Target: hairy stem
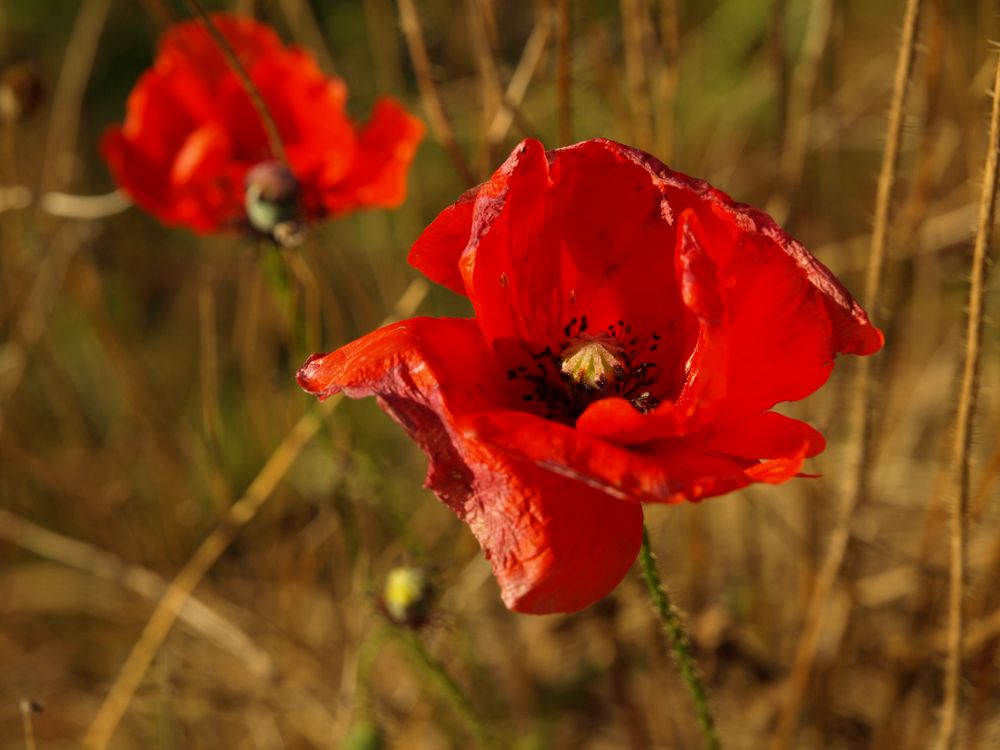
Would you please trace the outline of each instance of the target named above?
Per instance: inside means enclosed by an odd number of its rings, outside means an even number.
[[[412,658],[421,670],[428,682],[447,703],[454,712],[459,716],[478,746],[486,750],[493,750],[500,747],[495,737],[477,713],[461,688],[450,675],[441,663],[428,652],[417,633],[407,628],[398,628],[393,631],[399,641],[406,646]]]
[[[1000,140],[1000,57],[998,57],[994,83],[991,122],[988,147],[984,168],[979,219],[972,262],[963,375],[957,416],[952,470],[954,483],[951,507],[949,621],[948,634],[948,653],[945,675],[945,695],[937,744],[938,750],[951,750],[956,744],[960,703],[960,689],[965,629],[963,606],[965,595],[967,558],[968,516],[970,500],[970,457],[981,354],[989,239],[994,222]]]
[[[642,543],[639,559],[642,573],[650,598],[668,638],[672,652],[677,660],[682,678],[694,703],[698,722],[706,748],[717,750],[721,747],[706,691],[691,651],[690,642],[678,611],[671,601],[661,579],[650,544],[648,530],[644,524]]]

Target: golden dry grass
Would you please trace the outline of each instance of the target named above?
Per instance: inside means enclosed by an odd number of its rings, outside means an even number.
[[[465,748],[475,743],[461,710],[402,640],[373,641],[383,623],[374,595],[391,566],[406,560],[430,567],[442,596],[420,641],[451,675],[472,710],[504,746],[520,748],[697,748],[700,742],[691,709],[635,573],[606,601],[578,615],[537,618],[507,613],[472,536],[422,485],[425,459],[373,402],[344,402],[317,423],[292,374],[309,352],[334,348],[377,325],[404,292],[428,314],[464,314],[465,302],[439,288],[422,301],[404,254],[421,229],[473,180],[483,178],[525,134],[551,145],[601,135],[648,148],[679,170],[708,179],[742,201],[766,207],[861,296],[905,2],[901,0],[557,0],[243,1],[227,4],[267,19],[350,83],[352,111],[364,118],[377,93],[396,95],[430,124],[401,210],[363,212],[317,228],[300,250],[280,256],[239,237],[205,239],[164,228],[136,210],[84,219],[53,215],[115,208],[113,198],[83,205],[58,194],[102,195],[114,188],[95,148],[103,127],[121,117],[127,92],[152,55],[156,35],[185,5],[158,0],[9,0],[0,7],[0,63],[26,58],[40,71],[45,93],[39,110],[0,135],[0,748],[40,748],[78,747],[169,585],[220,527],[232,531],[187,581],[195,596],[171,615],[110,747],[339,748],[368,716],[398,749]],[[887,348],[871,361],[871,443],[843,559],[819,625],[809,679],[793,695],[786,689],[810,599],[838,517],[853,438],[847,417],[857,362],[843,359],[826,389],[787,410],[824,430],[831,447],[811,464],[823,478],[746,491],[699,505],[650,509],[647,516],[665,580],[686,612],[726,748],[767,748],[790,701],[798,701],[790,748],[924,749],[936,741],[944,696],[948,619],[950,466],[965,344],[968,281],[983,169],[1000,18],[995,0],[925,0],[887,226],[887,255],[872,318],[886,331]],[[986,278],[978,402],[972,420],[964,643],[956,747],[989,749],[1000,743],[1000,338],[995,275]],[[236,527],[220,526],[268,461],[294,458]],[[319,427],[294,455],[276,450],[296,424]]]

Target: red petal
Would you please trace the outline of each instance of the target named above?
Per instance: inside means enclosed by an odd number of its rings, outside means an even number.
[[[568,427],[521,412],[496,412],[470,415],[462,421],[466,438],[494,446],[512,459],[524,460],[541,469],[619,498],[623,501],[677,503],[685,499],[696,500],[730,492],[755,482],[779,483],[795,476],[801,467],[806,449],[803,445],[798,453],[763,462],[750,458],[723,453],[707,443],[704,436],[658,439],[627,450]]]
[[[825,450],[825,441],[821,433],[805,423],[774,412],[765,412],[724,424],[713,425],[708,432],[706,440],[710,446],[723,453],[748,458],[766,458],[775,459],[796,456],[801,453],[806,457],[813,457]]]
[[[677,414],[672,403],[664,402],[648,413],[641,413],[627,400],[616,397],[600,399],[588,406],[576,421],[576,430],[621,446],[635,445],[659,438],[676,436],[682,432],[682,421]]]
[[[835,331],[822,297],[791,258],[777,251],[771,241],[749,234],[742,239],[731,263],[722,273],[724,285],[728,286],[729,338],[727,400],[726,412],[736,416],[766,411],[779,402],[797,400],[809,395],[825,383],[832,371],[835,354]]]
[[[101,147],[117,182],[141,206],[168,224],[184,224],[202,233],[233,228],[243,219],[244,176],[253,165],[274,156],[261,119],[244,88],[201,23],[192,21],[173,26],[163,37],[154,67],[142,76],[129,98],[125,126],[110,129]],[[423,129],[421,124],[387,99],[377,103],[371,123],[359,134],[344,110],[346,87],[341,80],[325,76],[307,51],[284,47],[273,29],[247,18],[216,13],[212,19],[250,75],[278,129],[292,171],[299,182],[304,214],[311,219],[361,206],[399,204],[405,193],[405,173]]]
[[[344,182],[327,187],[322,201],[328,211],[335,212],[360,206],[396,207],[402,202],[406,194],[406,175],[424,133],[424,126],[419,120],[409,114],[395,101],[384,97],[376,103],[371,119],[359,135],[356,157]]]
[[[351,397],[378,396],[380,405],[412,435],[429,457],[427,485],[469,525],[492,565],[508,608],[535,613],[576,611],[604,596],[619,582],[633,562],[641,542],[642,513],[638,505],[621,502],[596,489],[570,481],[462,435],[455,422],[471,411],[512,406],[501,375],[474,321],[420,318],[387,326],[331,354],[311,358],[299,372],[299,383],[321,399],[341,390]]]
[[[218,80],[231,74],[229,66],[214,40],[199,19],[172,25],[160,40],[158,58],[164,61],[179,62],[196,67],[205,80]],[[212,13],[212,22],[229,43],[244,67],[252,67],[256,61],[270,53],[281,51],[283,47],[280,39],[270,27],[249,17],[218,13]]]
[[[880,350],[885,342],[881,331],[872,325],[865,311],[827,267],[816,258],[800,243],[789,236],[764,212],[748,207],[741,207],[746,215],[754,220],[760,233],[774,242],[798,267],[818,293],[833,323],[835,352],[862,355],[870,355]]]
[[[783,231],[769,215],[755,208],[734,202],[730,196],[706,182],[671,170],[654,157],[631,147],[604,141],[607,147],[646,169],[655,183],[661,188],[664,198],[664,217],[666,221],[690,207],[697,211],[709,236],[708,249],[717,268],[725,269],[740,248],[734,239],[747,234],[769,239],[778,253],[784,254],[798,266],[810,285],[817,290],[834,323],[834,347],[836,352],[866,355],[878,351],[883,343],[882,333],[872,325],[863,309],[831,272],[800,243]],[[709,214],[723,221],[712,221]]]
[[[459,259],[469,243],[475,203],[480,187],[475,187],[463,194],[458,201],[442,211],[417,239],[410,251],[408,258],[409,262],[431,280],[444,286],[461,295],[466,295],[465,285],[459,267]]]
[[[727,312],[723,298],[723,292],[716,268],[707,251],[708,240],[701,224],[693,210],[686,209],[680,214],[675,257],[675,270],[684,305],[693,313],[698,325],[696,340],[686,365],[682,389],[676,398],[675,409],[684,425],[684,431],[690,432],[710,422],[721,408],[727,393],[730,344],[727,325]]]
[[[685,355],[677,344],[684,339],[674,333],[685,315],[673,279],[674,228],[662,220],[661,194],[644,169],[620,157],[603,142],[590,141],[546,154],[540,143],[529,139],[520,145],[477,195],[469,241],[458,264],[485,336],[499,350],[543,351],[547,346],[558,353],[566,342],[565,325],[586,315],[590,333],[601,331],[621,320],[635,328],[631,335],[641,338],[657,333],[662,337],[656,355],[647,357],[671,374]],[[455,253],[450,247],[439,263],[450,262]]]

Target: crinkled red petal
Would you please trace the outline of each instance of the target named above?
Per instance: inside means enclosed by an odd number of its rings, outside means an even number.
[[[670,503],[700,499],[729,492],[755,482],[777,483],[796,476],[810,447],[803,443],[792,453],[764,461],[723,452],[710,445],[704,436],[658,439],[628,448],[617,446],[573,428],[522,412],[494,411],[467,416],[461,421],[466,439],[491,445],[512,458],[529,462],[539,468],[627,501]]]
[[[615,499],[597,488],[574,482],[465,435],[458,426],[465,414],[512,407],[511,397],[474,320],[416,318],[382,328],[330,354],[312,357],[299,372],[299,383],[320,399],[341,391],[352,397],[377,396],[380,404],[419,443],[429,458],[427,485],[469,525],[491,563],[507,607],[518,611],[536,613],[576,611],[609,593],[632,565],[641,542],[642,515],[640,505]]]
[[[719,402],[719,389],[726,388],[727,409],[746,414],[807,395],[824,383],[837,352],[870,354],[881,346],[883,336],[829,271],[761,212],[739,204],[706,183],[671,171],[650,155],[601,139],[546,153],[537,141],[525,141],[484,185],[452,207],[443,212],[414,247],[410,260],[435,280],[461,292],[456,265],[486,337],[498,351],[554,349],[566,343],[562,330],[568,321],[588,314],[592,332],[610,320],[639,321],[664,339],[657,362],[666,381],[657,397],[674,399],[682,412],[708,401]],[[681,387],[690,391],[697,379],[706,380],[696,393],[678,399]],[[701,323],[692,324],[686,310],[692,309]],[[676,284],[672,267],[678,263]]]

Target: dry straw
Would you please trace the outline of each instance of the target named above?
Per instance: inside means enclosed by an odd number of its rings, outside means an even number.
[[[445,149],[464,183],[468,185],[475,184],[476,180],[456,140],[454,132],[432,75],[430,62],[417,10],[412,0],[398,0],[399,15],[401,28],[406,41],[425,112],[436,137]]]
[[[558,0],[557,41],[557,91],[559,122],[559,136],[561,145],[569,145],[573,140],[572,118],[572,53],[570,40],[571,36],[571,0]]]
[[[973,252],[963,373],[956,422],[952,474],[953,480],[951,504],[949,620],[947,641],[948,651],[945,675],[945,693],[937,750],[951,750],[956,745],[960,700],[960,687],[965,629],[963,606],[965,595],[967,559],[968,516],[970,501],[970,460],[973,420],[977,398],[983,331],[984,303],[990,234],[993,228],[997,182],[998,154],[1000,150],[1000,55],[998,55],[992,94],[992,111],[988,145],[984,168],[979,217]]]
[[[860,501],[865,492],[865,477],[870,468],[868,461],[871,451],[871,409],[872,381],[870,358],[859,358],[850,412],[849,448],[851,452],[845,473],[846,478],[839,515],[809,601],[791,672],[786,685],[785,699],[771,746],[773,750],[785,750],[792,746],[816,657],[820,633],[846,554],[851,535],[851,524]],[[906,98],[914,62],[922,0],[907,0],[888,123],[887,139],[878,183],[873,231],[868,259],[864,300],[864,307],[874,313],[877,309],[888,240],[889,216],[902,139]]]

